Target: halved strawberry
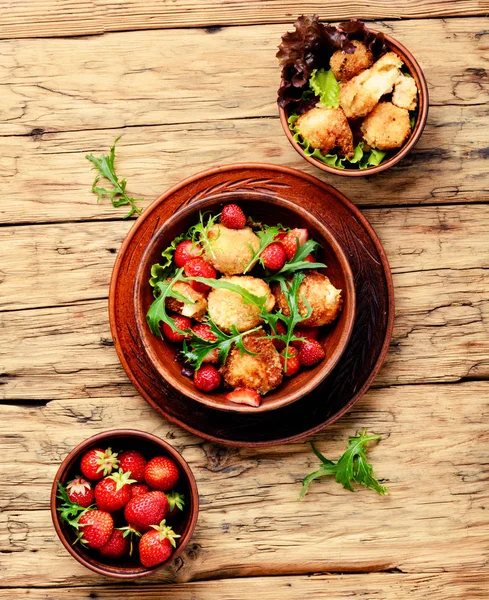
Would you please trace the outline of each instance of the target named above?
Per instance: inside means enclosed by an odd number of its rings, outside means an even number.
[[[185,339],[190,338],[190,333],[186,334],[181,334],[175,331],[171,328],[169,324],[163,322],[162,328],[163,334],[165,338],[172,342],[177,343],[181,343]],[[176,327],[181,331],[188,331],[191,327],[191,321],[188,317],[180,315],[175,315],[170,317]]]
[[[210,278],[214,279],[217,275],[216,271],[213,266],[201,257],[192,258],[185,264],[184,271],[185,275],[190,278],[195,277]],[[191,287],[196,291],[204,294],[211,288],[206,284],[192,280],[189,282]]]
[[[304,244],[309,238],[309,234],[307,229],[294,228],[288,233],[281,237],[280,241],[284,247],[286,252],[287,258],[290,261],[294,256],[296,252],[298,247]]]
[[[249,405],[254,407],[258,407],[261,403],[261,398],[259,394],[254,390],[249,388],[237,388],[225,396],[229,401],[240,404],[244,404]]]
[[[199,337],[207,341],[211,342],[215,342],[217,339],[216,335],[212,331],[208,324],[202,324],[198,323],[192,327],[193,332]],[[203,360],[204,363],[219,363],[218,353],[219,354],[217,347],[207,354]]]
[[[194,244],[191,240],[186,240],[181,242],[177,245],[175,250],[174,257],[175,265],[179,268],[184,267],[187,262],[192,258],[199,257],[202,253],[202,247],[198,244]]]

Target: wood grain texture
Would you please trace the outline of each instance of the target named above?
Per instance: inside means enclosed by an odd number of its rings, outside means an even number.
[[[87,585],[108,581],[84,569],[66,553],[55,536],[48,512],[49,488],[60,459],[78,442],[94,432],[128,423],[169,440],[183,454],[197,478],[202,506],[194,539],[180,559],[146,581],[179,581],[260,575],[306,574],[318,572],[359,572],[398,569],[407,574],[447,571],[488,573],[487,448],[488,382],[474,382],[448,385],[403,386],[369,392],[347,417],[315,438],[321,451],[333,459],[343,452],[347,436],[363,426],[384,436],[370,454],[377,476],[389,487],[390,495],[382,498],[365,489],[351,494],[332,481],[315,482],[302,504],[296,504],[301,478],[316,467],[317,461],[306,442],[262,450],[225,449],[198,439],[164,422],[139,398],[100,398],[50,402],[46,407],[4,407],[0,428],[0,440],[6,478],[0,490],[0,565],[3,585]]]
[[[359,1],[346,3],[336,0],[325,3],[318,0],[310,0],[305,4],[299,0],[294,0],[285,4],[280,0],[209,0],[205,2],[198,0],[176,0],[159,2],[155,0],[134,0],[130,2],[98,2],[94,0],[84,0],[75,4],[67,0],[41,0],[35,3],[15,3],[5,0],[0,3],[0,29],[2,38],[17,38],[90,35],[122,30],[157,29],[175,27],[212,27],[218,25],[246,25],[260,23],[291,23],[301,13],[318,13],[322,19],[343,19],[353,17],[368,19],[381,18],[385,19],[480,15],[487,14],[487,0],[401,0],[394,3],[384,0],[376,0],[367,4]]]
[[[392,574],[380,573],[339,575],[327,574],[315,574],[311,576],[276,576],[272,578],[262,577],[195,582],[170,585],[147,585],[140,583],[133,586],[125,585],[123,589],[124,598],[139,598],[143,600],[225,600],[242,600],[243,596],[238,590],[246,590],[246,594],[258,600],[276,600],[277,596],[284,600],[346,600],[370,600],[378,597],[384,600],[397,600],[401,597],[416,600],[459,600],[465,598],[472,600],[487,600],[486,589],[489,584],[489,575],[475,572],[464,573],[420,574]],[[110,585],[93,587],[26,589],[18,590],[28,600],[80,600],[97,598],[101,600],[118,600],[121,596],[121,586]],[[11,600],[12,589],[0,590],[0,599]]]
[[[386,29],[413,49],[428,78],[432,106],[427,127],[415,151],[397,167],[379,176],[347,183],[340,177],[329,176],[309,165],[290,147],[281,129],[275,102],[278,72],[274,54],[281,27],[229,28],[212,35],[196,30],[158,32],[135,32],[83,39],[0,41],[0,53],[5,57],[0,72],[5,113],[0,133],[17,136],[2,139],[0,191],[12,200],[0,207],[0,222],[17,223],[115,218],[118,213],[106,204],[97,205],[90,190],[93,174],[83,156],[88,152],[105,152],[118,134],[125,133],[118,151],[117,170],[128,179],[131,192],[150,200],[184,177],[213,165],[250,160],[279,163],[303,169],[329,181],[361,205],[467,202],[488,198],[486,130],[488,126],[487,101],[488,82],[484,57],[489,46],[483,18],[390,23]],[[40,69],[39,64],[49,65],[49,69]],[[111,61],[100,58],[110,54]]]

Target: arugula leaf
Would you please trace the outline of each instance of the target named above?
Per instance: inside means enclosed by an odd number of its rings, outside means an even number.
[[[85,158],[93,164],[93,170],[99,170],[92,185],[92,192],[97,194],[97,202],[107,196],[111,201],[114,207],[129,205],[131,206],[130,210],[122,219],[130,218],[134,213],[139,214],[143,211],[135,203],[143,198],[130,198],[126,193],[126,187],[127,183],[126,179],[119,179],[116,173],[114,164],[115,160],[115,147],[121,136],[115,139],[108,156],[103,154],[98,158],[91,154],[86,155]],[[108,180],[112,186],[111,190],[101,187],[96,186],[102,177]]]
[[[244,332],[239,332],[234,324],[230,334],[223,332],[215,323],[212,319],[207,318],[206,322],[209,326],[216,339],[212,342],[204,339],[192,332],[191,341],[184,340],[182,353],[188,363],[198,371],[201,366],[203,361],[207,355],[215,349],[218,349],[218,356],[220,364],[224,364],[234,343],[242,353],[253,355],[256,354],[248,350],[245,346],[243,340],[244,336],[257,331],[261,329],[261,325]]]
[[[178,333],[183,334],[188,333],[181,330],[175,325],[173,320],[168,315],[166,311],[166,298],[171,297],[187,304],[194,304],[194,302],[184,296],[180,293],[172,289],[174,284],[179,281],[185,281],[182,275],[183,268],[177,270],[174,278],[169,281],[158,281],[154,287],[160,292],[151,305],[147,313],[146,318],[149,326],[153,334],[157,336],[162,337],[160,326],[160,322],[168,324],[172,330]]]
[[[321,105],[327,108],[336,108],[339,106],[340,96],[340,86],[332,70],[318,69],[314,69],[309,80],[309,85],[315,95],[319,96]]]
[[[354,149],[354,153],[351,158],[339,156],[338,152],[334,153],[322,154],[320,150],[312,147],[308,141],[301,136],[295,125],[295,124],[300,115],[294,114],[288,117],[289,127],[294,134],[293,138],[303,149],[305,154],[333,167],[341,169],[345,169],[347,164],[356,165],[362,170],[372,166],[376,166],[381,163],[387,153],[373,148],[369,151],[364,151],[364,142],[360,142]]]
[[[250,247],[252,251],[252,258],[246,266],[243,272],[245,274],[252,268],[261,255],[261,254],[270,244],[274,242],[277,235],[282,229],[281,224],[276,226],[271,226],[263,230],[255,232],[260,241],[259,246],[255,253],[250,243]]]
[[[62,501],[62,505],[56,509],[60,512],[60,518],[66,522],[74,528],[78,530],[80,526],[78,522],[81,516],[89,510],[93,509],[94,505],[87,507],[83,507],[79,504],[71,501],[65,488],[59,481],[57,481],[58,493],[56,497]]]
[[[277,272],[269,276],[265,277],[265,281],[269,282],[274,281],[278,281],[283,278],[283,275],[306,269],[315,269],[328,267],[326,264],[319,262],[311,262],[304,260],[307,256],[315,251],[320,245],[319,243],[311,239],[309,239],[302,245],[297,244],[297,249],[293,258],[289,261]]]
[[[222,279],[218,279],[199,277],[192,277],[190,278],[182,277],[181,280],[186,282],[195,281],[208,285],[213,288],[220,289],[226,289],[240,295],[245,303],[258,306],[261,310],[265,310],[267,296],[257,296],[253,294],[246,289],[240,286],[227,281],[223,281]]]
[[[359,435],[348,438],[348,446],[345,452],[336,463],[327,459],[311,444],[313,451],[322,463],[319,469],[304,478],[300,495],[299,500],[303,499],[307,492],[310,484],[313,480],[328,475],[334,475],[337,482],[341,484],[346,489],[354,492],[353,483],[357,483],[375,491],[381,495],[387,494],[387,489],[375,478],[372,465],[367,460],[366,452],[368,445],[371,441],[377,441],[381,439],[381,435],[367,433],[365,428]]]
[[[208,251],[214,259],[216,257],[208,237],[209,229],[215,224],[221,213],[213,215],[208,212],[203,213],[199,210],[199,222],[188,230],[186,239],[190,239],[194,244],[201,243],[204,249],[208,250]],[[206,223],[205,221],[205,216],[208,215]],[[217,236],[214,240],[218,239]]]

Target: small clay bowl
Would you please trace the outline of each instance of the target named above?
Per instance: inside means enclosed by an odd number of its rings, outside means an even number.
[[[134,307],[138,331],[148,358],[161,377],[172,387],[185,396],[212,408],[227,411],[253,413],[277,409],[293,402],[309,393],[327,377],[339,360],[350,338],[355,315],[355,288],[351,268],[343,250],[328,227],[304,208],[286,199],[256,191],[244,193],[223,193],[197,200],[179,210],[155,232],[148,245],[138,266],[134,290]],[[192,379],[181,374],[182,364],[175,360],[181,345],[173,344],[153,335],[146,321],[146,313],[153,300],[152,291],[148,283],[152,264],[159,262],[162,251],[179,235],[199,220],[199,211],[210,211],[213,215],[221,212],[223,205],[230,202],[237,202],[246,214],[256,221],[272,225],[279,223],[291,227],[307,228],[311,237],[321,245],[316,258],[328,266],[323,270],[335,287],[342,290],[343,308],[338,319],[331,325],[321,329],[322,333],[319,340],[325,350],[326,358],[315,367],[301,370],[295,377],[284,379],[281,385],[263,397],[259,407],[233,403],[225,398],[226,390],[221,387],[213,393],[200,392],[194,385]]]
[[[340,169],[326,164],[321,161],[306,155],[303,149],[294,139],[288,124],[288,115],[284,109],[279,106],[280,121],[287,138],[296,151],[306,160],[316,167],[326,172],[348,177],[356,177],[369,176],[386,170],[400,162],[414,147],[418,141],[424,129],[427,120],[429,101],[427,82],[421,68],[411,52],[402,44],[387,34],[384,34],[386,45],[389,50],[398,54],[415,80],[418,90],[418,112],[416,122],[408,140],[396,153],[384,159],[379,165],[362,170],[351,168]],[[374,29],[370,31],[377,33]]]
[[[120,579],[131,579],[148,575],[177,558],[187,545],[194,531],[198,516],[199,500],[195,479],[189,466],[180,454],[171,445],[154,435],[142,431],[126,429],[115,429],[96,434],[79,444],[65,457],[58,470],[52,486],[50,507],[53,523],[57,534],[67,551],[80,563],[98,574]],[[180,479],[175,489],[185,495],[185,509],[167,522],[181,537],[176,540],[176,548],[168,561],[151,568],[146,568],[139,562],[137,549],[132,557],[118,561],[113,561],[98,554],[97,550],[84,548],[80,543],[73,545],[76,535],[73,529],[59,517],[60,500],[56,497],[58,492],[57,481],[64,485],[75,476],[80,474],[79,466],[81,458],[86,451],[98,447],[110,447],[114,450],[135,449],[141,452],[149,459],[155,456],[168,456],[178,465],[180,472]]]

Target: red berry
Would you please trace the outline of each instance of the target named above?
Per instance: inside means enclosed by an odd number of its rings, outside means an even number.
[[[151,490],[150,489],[146,484],[142,483],[136,483],[131,485],[131,491],[132,497],[135,497],[149,492]]]
[[[190,278],[193,277],[216,278],[217,273],[213,266],[202,258],[200,257],[190,259],[185,265],[184,270],[186,276]],[[193,289],[201,293],[205,293],[211,288],[206,284],[195,281],[190,281],[190,284]]]
[[[146,460],[141,452],[134,450],[125,450],[119,454],[119,467],[125,472],[130,473],[131,478],[138,482],[144,482],[144,472],[146,464]]]
[[[190,337],[190,333],[186,334],[181,334],[173,330],[167,323],[163,323],[162,329],[164,337],[168,340],[172,342],[179,343],[183,342],[184,339],[188,339]],[[188,317],[180,315],[176,315],[170,317],[174,324],[179,330],[184,331],[191,329],[191,321]]]
[[[94,493],[91,484],[85,479],[81,477],[76,477],[67,484],[66,489],[69,498],[72,502],[77,503],[81,506],[86,508],[92,504],[94,497]]]
[[[312,366],[324,359],[325,355],[325,351],[319,342],[315,340],[311,340],[301,344],[299,351],[299,359],[301,364],[305,366]]]
[[[237,388],[226,395],[226,399],[232,402],[240,404],[246,404],[251,406],[258,407],[261,402],[261,398],[258,393],[254,390],[249,388]]]
[[[160,524],[149,531],[142,536],[139,545],[139,552],[141,563],[146,567],[151,567],[167,561],[170,557],[176,544],[175,539],[179,537],[170,527],[166,526],[164,519]]]
[[[306,327],[296,326],[293,332],[294,336],[308,340],[317,340],[319,335],[319,327]],[[295,340],[290,343],[296,348],[300,348],[303,342]]]
[[[145,471],[145,478],[146,482],[151,488],[156,490],[167,491],[174,488],[179,479],[180,473],[178,468],[174,461],[166,457],[158,456],[153,458],[147,463]]]
[[[210,326],[207,324],[196,324],[192,329],[195,334],[206,341],[215,342],[217,339],[216,335],[212,332]],[[219,361],[218,355],[219,353],[217,348],[215,348],[204,357],[203,362],[206,363],[218,363]]]
[[[131,483],[135,483],[135,479],[130,479],[130,473],[124,473],[121,468],[118,472],[105,478],[98,482],[95,488],[95,498],[97,506],[100,510],[111,512],[119,510],[125,506],[131,498]]]
[[[316,261],[313,255],[311,253],[304,258],[304,261],[312,263],[316,262]]]
[[[283,322],[279,320],[278,320],[276,324],[276,333],[280,335],[284,335],[287,333],[287,329]],[[277,339],[273,339],[272,342],[277,350],[280,351],[284,348],[285,348],[285,343],[281,340]]]
[[[284,375],[291,377],[297,374],[300,369],[301,364],[298,357],[298,353],[299,351],[295,348],[289,346],[288,353],[285,348],[281,353],[280,357],[282,365],[284,368]],[[286,353],[288,357],[287,360],[287,368],[285,368],[285,359]]]
[[[107,512],[100,510],[89,510],[80,517],[78,524],[82,534],[80,541],[91,548],[99,548],[105,545],[111,537],[114,525],[112,516]]]
[[[127,504],[124,510],[124,516],[129,526],[137,531],[143,532],[149,530],[152,525],[156,525],[167,516],[170,510],[168,499],[164,493],[160,491],[152,491],[145,494],[138,495],[132,498]]]
[[[111,449],[104,450],[100,448],[94,448],[85,453],[81,460],[80,467],[82,473],[86,478],[94,481],[102,479],[105,476],[109,475],[113,470],[118,468],[118,453],[113,453]]]
[[[229,204],[224,206],[221,214],[220,221],[226,228],[233,229],[237,230],[242,229],[246,226],[246,217],[242,210],[238,205],[234,204]]]
[[[108,558],[117,559],[123,558],[123,557],[128,555],[130,546],[130,541],[128,536],[124,537],[124,532],[119,529],[114,529],[107,543],[99,549],[100,554]]]
[[[175,263],[178,268],[184,267],[187,262],[192,258],[200,256],[202,253],[202,247],[198,244],[194,244],[191,240],[187,240],[179,243],[176,247],[174,255],[174,259]]]
[[[200,390],[206,392],[210,392],[218,388],[221,382],[221,377],[219,371],[215,367],[210,364],[206,364],[197,371],[194,376],[194,383],[195,387]]]
[[[261,261],[264,267],[271,270],[276,271],[282,268],[286,262],[287,258],[286,252],[284,246],[279,242],[273,242],[262,251],[261,256]]]
[[[288,260],[291,260],[294,256],[297,250],[298,245],[301,246],[308,240],[309,236],[307,229],[301,229],[295,228],[289,232],[284,235],[280,233],[278,234],[277,238],[283,245],[285,249]]]

